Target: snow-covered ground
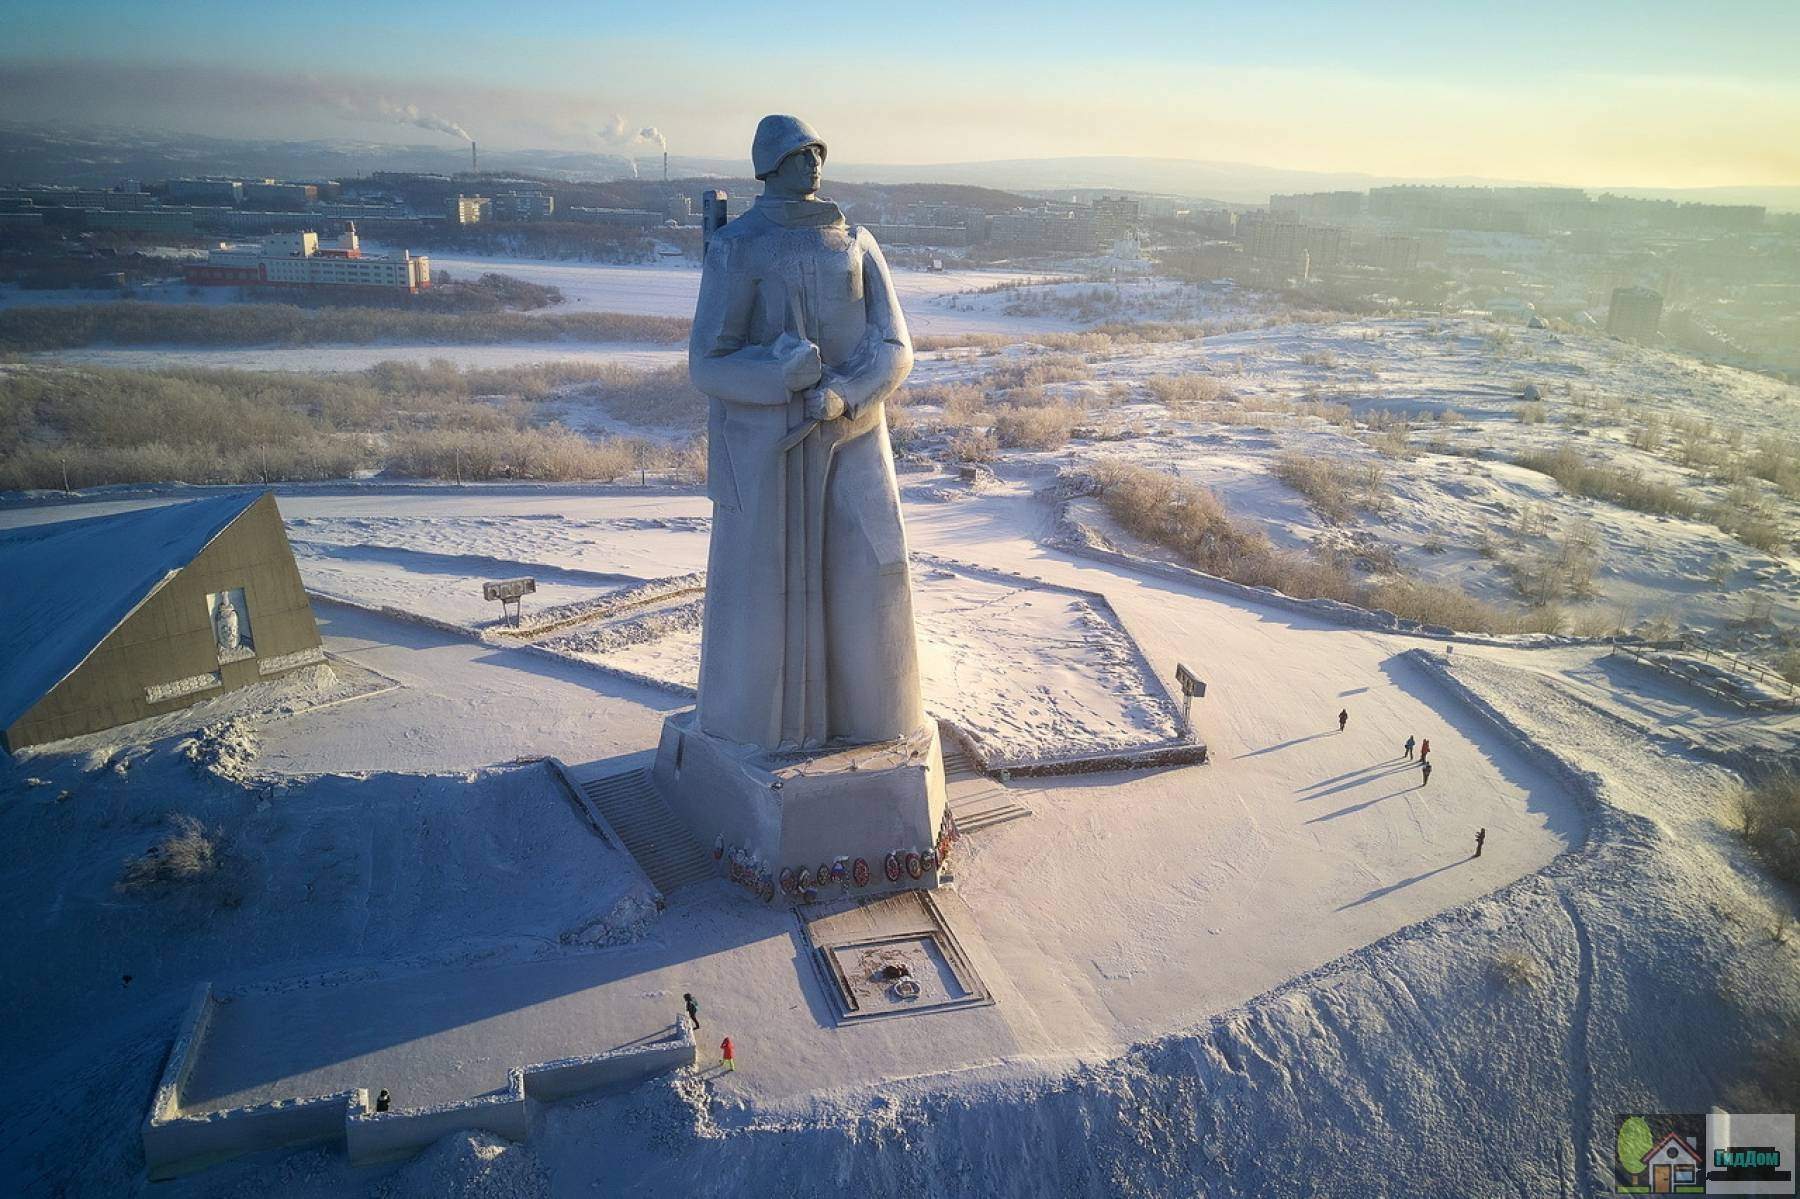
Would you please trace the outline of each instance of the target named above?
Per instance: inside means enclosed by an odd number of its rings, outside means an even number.
[[[716,883],[681,891],[635,943],[593,950],[569,930],[611,926],[625,873],[532,767],[488,767],[538,753],[584,763],[643,753],[674,698],[579,666],[328,603],[319,612],[329,650],[400,685],[363,698],[179,741],[75,753],[53,746],[0,769],[0,827],[23,864],[5,879],[10,938],[40,964],[7,995],[14,1019],[1,1098],[12,1130],[1,1168],[27,1192],[144,1190],[134,1131],[189,985],[199,977],[279,996],[287,979],[332,982],[287,1023],[245,1010],[263,1073],[220,1076],[217,1099],[278,1093],[280,1079],[342,1077],[324,1051],[354,1011],[367,1076],[482,1087],[494,1060],[479,1021],[528,1019],[616,1044],[620,1021],[666,1022],[682,989],[701,995],[705,1036],[737,1039],[740,1071],[685,1075],[546,1111],[526,1147],[455,1135],[411,1164],[353,1171],[333,1149],[252,1157],[158,1189],[181,1194],[437,1195],[485,1182],[527,1195],[635,1190],[716,1196],[843,1175],[877,1194],[1302,1194],[1333,1145],[1354,1145],[1400,1192],[1446,1194],[1445,1152],[1472,1178],[1456,1194],[1577,1194],[1616,1109],[1701,1110],[1744,1068],[1730,1057],[1800,1014],[1793,969],[1751,954],[1774,895],[1710,821],[1730,776],[1582,700],[1564,676],[1601,688],[1592,659],[1464,647],[1448,682],[1408,638],[1341,628],[1045,548],[1054,515],[1024,487],[1004,486],[907,508],[915,551],[1104,595],[1148,662],[1167,681],[1184,660],[1211,684],[1195,713],[1211,766],[1042,781],[1020,790],[1035,815],[968,839],[955,860],[951,913],[997,1004],[841,1031],[817,1010],[816,975],[797,958],[791,919]],[[699,546],[700,498],[447,488],[283,497],[297,540],[320,547],[388,546],[457,562],[522,562],[632,576],[649,563],[634,539],[666,540],[672,562]],[[113,891],[120,863],[162,835],[176,810],[213,824],[256,881],[223,916],[207,888],[134,896]],[[1461,701],[1460,686],[1605,780],[1593,806],[1581,781]],[[421,987],[443,997],[432,1025],[402,1041],[384,1037],[381,1013]],[[1430,737],[1437,771],[1428,788],[1398,755],[1407,734]],[[1531,986],[1497,982],[1495,957],[1517,949],[1537,974]],[[1679,705],[1670,681],[1647,675],[1645,705]],[[1655,1058],[1632,1047],[1674,1039],[1688,1052]],[[958,679],[971,695],[1006,673],[993,669]],[[1012,613],[1022,639],[1051,613]]]
[[[957,721],[992,761],[1013,764],[1126,750],[1167,742],[1180,736],[1178,715],[1105,604],[1013,576],[928,560],[914,564],[915,602],[927,707],[933,715]],[[291,516],[288,529],[306,585],[312,592],[372,607],[386,607],[478,630],[498,624],[499,605],[481,599],[482,580],[530,574],[539,590],[525,601],[533,612],[599,598],[651,579],[704,570],[710,522],[698,497],[670,498],[661,517],[618,515],[569,517],[552,510],[494,515],[481,500],[482,516],[450,515],[472,505],[439,498],[429,509],[442,515],[395,515],[387,496],[363,504],[366,515],[349,516],[350,500],[329,500],[332,516]],[[579,625],[537,642],[544,649],[692,690],[698,683],[700,599],[686,595],[648,611],[634,608],[617,618]],[[621,509],[613,501],[573,504],[576,511],[610,513]],[[288,511],[312,511],[308,501],[288,501]]]
[[[158,347],[91,347],[27,354],[27,361],[144,370],[174,368],[321,373],[356,372],[389,361],[423,365],[446,360],[463,369],[496,369],[566,361],[623,366],[635,369],[655,369],[686,362],[686,349],[605,343],[561,342],[528,342],[496,344],[393,343],[362,345],[231,347],[162,346]]]
[[[484,273],[496,272],[561,289],[565,301],[550,312],[597,311],[692,317],[698,295],[701,270],[690,264],[628,266],[496,256],[433,255],[432,270],[446,270],[456,279],[471,280]],[[1074,327],[1069,317],[1010,314],[959,297],[1009,283],[1040,284],[1058,278],[1040,273],[958,269],[939,272],[898,269],[892,271],[896,290],[915,335],[978,331],[1037,332]]]
[[[1794,388],[1653,350],[1460,319],[1282,326],[1093,352],[1090,380],[1053,384],[1101,434],[1049,452],[1004,451],[991,487],[904,477],[930,703],[1010,747],[1165,733],[1177,661],[1209,681],[1195,714],[1210,766],[1041,781],[1018,789],[1035,815],[969,838],[954,860],[953,919],[997,1004],[841,1031],[827,1018],[790,918],[712,883],[679,892],[657,920],[636,920],[626,868],[524,756],[595,765],[643,753],[680,697],[570,661],[333,603],[318,610],[334,660],[385,682],[324,703],[256,704],[187,743],[169,726],[36,751],[0,768],[7,932],[27,966],[8,974],[0,1172],[27,1193],[142,1193],[135,1129],[189,987],[201,977],[274,995],[302,981],[334,983],[329,1001],[250,1013],[239,1029],[269,1055],[213,1087],[218,1102],[345,1076],[406,1079],[435,1097],[488,1087],[497,1061],[484,1020],[605,1049],[698,991],[709,1039],[730,1033],[743,1061],[737,1074],[692,1073],[545,1111],[526,1146],[455,1136],[406,1166],[352,1171],[332,1149],[263,1156],[161,1187],[170,1194],[737,1193],[849,1179],[869,1195],[1583,1194],[1608,1159],[1612,1112],[1729,1106],[1766,1047],[1800,1027],[1797,945],[1768,933],[1795,905],[1722,829],[1736,747],[1800,759],[1800,716],[1751,716],[1598,648],[1456,647],[1344,627],[1048,548],[1057,513],[1033,493],[1059,467],[1132,459],[1204,482],[1287,547],[1354,534],[1414,574],[1509,599],[1499,565],[1591,524],[1602,555],[1590,607],[1717,630],[1754,594],[1775,626],[1800,616],[1795,556],[1752,550],[1701,519],[1659,517],[1573,496],[1509,458],[1565,444],[1718,505],[1729,488],[1681,461],[1673,433],[1652,450],[1630,444],[1634,419],[1715,421],[1710,444],[1796,434]],[[280,499],[309,586],[470,629],[493,619],[480,579],[532,572],[545,608],[704,568],[708,509],[703,497],[589,488],[295,489]],[[1203,320],[1212,298],[1134,283],[1116,303],[1063,283],[1025,294],[908,295],[909,314],[1068,329],[1085,310]],[[1383,509],[1333,527],[1268,471],[1281,449],[1387,466]],[[120,864],[166,835],[177,812],[214,828],[232,866],[201,887],[119,892]],[[659,609],[665,624],[590,647],[597,660],[675,682],[690,677],[696,608],[689,596]],[[678,307],[693,272],[580,266],[564,289],[599,311],[616,295]],[[1172,412],[1148,393],[1152,375],[1213,375],[1233,396],[1204,411]],[[1003,357],[956,351],[921,355],[915,384],[980,380]],[[399,1038],[379,1012],[421,992],[444,996],[440,1022]],[[88,514],[130,502],[0,510],[0,524]],[[1428,787],[1398,754],[1407,735],[1429,737],[1437,770]],[[1379,458],[1377,420],[1411,418],[1407,456]],[[1541,389],[1544,423],[1516,419],[1524,384]],[[355,1022],[359,1057],[330,1058],[339,1026]],[[1291,408],[1342,403],[1347,424]],[[1792,530],[1800,512],[1761,489]],[[1103,594],[1105,611],[1059,588]]]
[[[1079,422],[1095,432],[1055,451],[1002,451],[997,469],[1027,474],[1058,466],[1130,461],[1178,473],[1213,489],[1232,512],[1251,519],[1282,547],[1342,546],[1417,578],[1451,584],[1497,604],[1520,602],[1507,565],[1539,562],[1573,537],[1593,541],[1599,554],[1591,592],[1562,600],[1571,612],[1625,627],[1651,618],[1714,633],[1756,610],[1749,635],[1771,644],[1770,628],[1800,628],[1800,502],[1753,476],[1735,483],[1727,468],[1700,465],[1705,454],[1726,462],[1750,455],[1766,439],[1800,445],[1800,389],[1766,377],[1599,337],[1503,328],[1485,321],[1350,320],[1328,325],[1281,325],[1150,345],[1125,343],[1085,356],[1090,379],[1048,384],[1045,391],[1085,406]],[[1550,476],[1513,464],[1514,457],[1565,448],[1604,466],[1670,485],[1699,509],[1694,516],[1662,515],[1568,493]],[[1340,524],[1327,520],[1270,470],[1284,450],[1381,471],[1381,505]],[[951,351],[922,355],[909,385],[981,383],[1000,363],[1032,357],[1026,348],[1003,355]],[[1742,509],[1746,493],[1766,508],[1785,537],[1785,548],[1757,549],[1717,527],[1716,512]],[[1150,380],[1200,374],[1220,386],[1221,398],[1176,411],[1155,398]],[[1539,388],[1544,420],[1526,424],[1519,417],[1525,385]],[[1661,430],[1656,449],[1632,443],[1647,418]],[[1344,419],[1322,413],[1321,406],[1341,406]],[[937,411],[921,406],[919,419],[929,425]]]

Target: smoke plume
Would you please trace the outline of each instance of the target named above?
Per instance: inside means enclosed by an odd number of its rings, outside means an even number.
[[[403,104],[391,101],[385,97],[358,97],[338,95],[331,97],[332,102],[350,119],[406,125],[455,137],[467,143],[475,140],[469,132],[459,124],[439,115],[422,109],[414,104]]]
[[[634,129],[622,115],[614,114],[592,135],[602,147],[617,152],[630,166],[633,178],[639,178],[636,160],[628,151],[642,147],[653,147],[659,152],[666,152],[668,147],[667,138],[654,126],[645,126]]]

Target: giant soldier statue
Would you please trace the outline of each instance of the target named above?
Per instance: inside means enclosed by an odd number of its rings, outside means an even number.
[[[753,857],[772,875],[790,862],[768,860],[805,842],[842,855],[867,855],[871,820],[885,829],[877,867],[889,851],[918,852],[931,864],[942,806],[941,750],[921,704],[907,552],[884,403],[912,368],[911,342],[883,255],[870,234],[817,194],[828,149],[806,121],[780,115],[763,118],[755,133],[751,158],[764,192],[744,215],[708,233],[704,270],[689,349],[691,380],[710,398],[708,491],[713,504],[697,710],[670,720],[657,766],[657,783],[669,800],[708,839]],[[767,791],[786,792],[786,809],[802,805],[782,767],[804,760],[811,791],[836,778],[828,835],[795,837],[796,811],[771,812]],[[750,782],[761,824],[733,819],[735,782],[708,778],[704,797],[679,777],[691,752],[730,761]]]

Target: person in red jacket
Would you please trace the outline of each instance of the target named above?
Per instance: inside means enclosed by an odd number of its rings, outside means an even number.
[[[1427,760],[1430,752],[1430,743],[1428,738],[1421,741],[1419,751],[1419,761],[1422,763]]]
[[[734,1047],[731,1039],[727,1037],[722,1040],[721,1048],[723,1065],[729,1071],[735,1071],[735,1064]]]

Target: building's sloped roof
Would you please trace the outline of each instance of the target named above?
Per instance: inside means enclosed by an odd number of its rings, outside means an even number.
[[[41,524],[0,532],[0,709],[0,728],[8,728],[81,664],[92,651],[169,578],[175,575],[262,495],[251,491],[103,516]]]

